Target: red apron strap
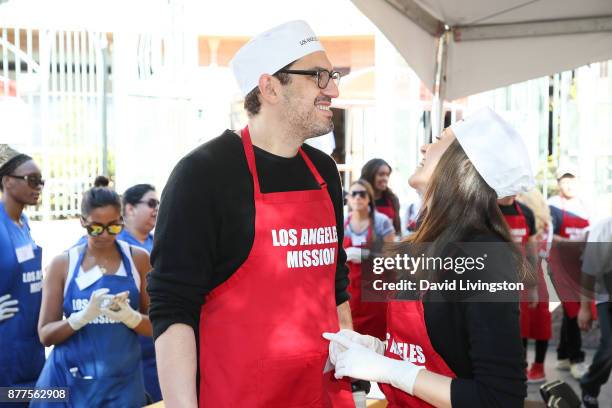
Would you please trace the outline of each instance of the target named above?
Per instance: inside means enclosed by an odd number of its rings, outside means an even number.
[[[326,183],[321,176],[314,165],[309,158],[305,153],[301,147],[299,151],[306,164],[314,176],[317,182],[321,187],[322,189],[326,187]]]
[[[514,200],[514,204],[515,208],[520,216],[524,216],[523,212],[520,206],[517,201],[518,200]]]
[[[242,141],[249,169],[253,178],[254,188],[255,194],[260,195],[261,191],[256,167],[255,156],[248,126],[247,126],[241,130]],[[302,149],[300,147],[299,151],[307,166],[322,189],[326,187],[326,183],[312,162]]]
[[[255,195],[260,195],[261,193],[257,171],[256,167],[255,158],[253,147],[248,126],[245,126],[241,131],[241,137],[247,161],[249,169],[253,179],[254,189]]]
[[[345,230],[346,228],[349,224],[351,220],[352,217],[350,213],[349,213],[346,220],[345,219],[344,225]]]

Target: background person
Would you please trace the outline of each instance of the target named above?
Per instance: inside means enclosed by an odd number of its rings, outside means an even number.
[[[122,196],[123,210],[123,214],[125,226],[117,238],[135,246],[145,249],[148,253],[152,253],[153,243],[153,236],[152,232],[156,224],[159,201],[155,187],[149,184],[136,184],[125,191]]]
[[[151,336],[151,325],[147,316],[148,301],[145,276],[150,269],[148,253],[115,238],[124,226],[121,219],[121,202],[116,192],[104,187],[95,187],[85,192],[81,203],[82,225],[88,232],[87,245],[76,246],[53,259],[44,281],[43,297],[38,329],[41,342],[46,346],[55,345],[36,384],[38,388],[69,387],[70,402],[62,405],[55,403],[33,403],[32,406],[117,407],[140,407],[146,403],[141,364],[141,352],[137,334]]]
[[[363,302],[362,297],[361,264],[362,258],[367,258],[376,241],[389,242],[394,242],[395,238],[394,230],[390,220],[387,216],[376,211],[374,204],[372,188],[368,182],[360,179],[352,183],[348,192],[348,203],[350,211],[345,221],[344,236],[344,246],[346,250],[350,282],[349,291],[351,296],[350,303],[354,330],[364,334],[372,335],[384,340],[386,333],[386,302]]]
[[[362,288],[364,284],[362,280],[362,259],[367,259],[381,242],[393,242],[395,238],[394,229],[389,218],[375,209],[372,187],[367,181],[360,179],[351,184],[347,196],[349,211],[344,224],[344,245],[347,255],[347,265],[349,269],[349,280],[350,306],[354,329],[358,332],[376,337],[384,341],[386,333],[386,321],[387,303],[383,301],[374,302],[363,299]],[[370,383],[366,381],[355,381],[351,383],[356,403],[361,392],[362,406],[365,405],[366,396],[370,391]]]
[[[392,190],[388,187],[389,178],[392,171],[391,166],[384,160],[379,158],[375,158],[368,161],[362,168],[360,179],[366,180],[373,187],[376,208],[379,212],[387,216],[391,219],[397,236],[401,236],[400,208],[399,199]]]
[[[551,249],[549,260],[551,278],[562,304],[563,314],[557,350],[557,369],[564,370],[570,370],[572,376],[578,380],[582,377],[588,368],[584,362],[584,353],[582,349],[582,336],[577,321],[577,317],[580,307],[578,288],[580,281],[581,247],[575,243],[584,242],[589,224],[589,214],[586,206],[579,196],[579,185],[574,170],[562,169],[557,173],[559,190],[559,195],[551,197],[548,202],[553,222],[553,245]],[[591,305],[595,313],[595,304]]]
[[[612,216],[595,225],[589,232],[582,263],[582,286],[584,290],[581,301],[581,305],[578,317],[578,324],[582,330],[589,330],[594,317],[591,306],[594,298],[597,305],[597,316],[601,333],[599,344],[588,370],[581,379],[580,384],[582,392],[582,403],[587,408],[598,408],[598,397],[602,386],[608,381],[612,367],[612,319],[610,297],[612,286]]]
[[[0,144],[0,191],[3,195],[0,204],[0,387],[32,386],[38,377],[45,360],[44,349],[37,336],[36,327],[41,301],[41,263],[42,249],[36,245],[31,236],[27,218],[23,211],[26,205],[37,205],[45,181],[41,178],[41,171],[31,157],[16,151],[5,144]]]
[[[510,295],[515,301],[493,301],[497,295],[484,293],[477,303],[468,301],[477,293],[466,293],[463,302],[445,301],[442,295],[429,291],[418,300],[389,302],[387,347],[380,340],[348,331],[323,335],[331,340],[330,353],[337,378],[346,376],[380,382],[391,407],[522,407],[526,393],[523,348],[521,343],[518,314],[518,294]],[[484,109],[444,130],[435,143],[423,147],[424,159],[410,179],[413,188],[420,183],[427,186],[423,200],[426,212],[417,232],[408,241],[412,243],[431,243],[441,249],[454,242],[486,242],[511,243],[512,238],[497,203],[498,198],[507,197],[532,188],[534,184],[526,148],[520,136],[502,119],[489,109]],[[509,246],[500,259],[508,268],[485,268],[484,274],[470,271],[470,280],[478,278],[486,279],[493,272],[510,281],[518,282],[520,273],[515,266],[523,264],[522,255]]]
[[[322,328],[352,327],[347,289],[348,281],[345,252],[342,247],[344,222],[341,184],[336,165],[328,155],[303,143],[307,139],[329,133],[333,128],[331,103],[338,95],[338,76],[312,29],[303,20],[284,23],[255,37],[240,49],[230,64],[245,100],[244,105],[248,115],[248,126],[238,132],[227,130],[220,136],[195,149],[177,164],[163,193],[152,255],[154,269],[149,276],[149,290],[160,384],[167,406],[196,407],[242,406],[248,407],[333,405],[338,407],[354,405],[349,381],[335,381],[332,371],[324,370],[328,356],[327,344],[320,334]],[[310,263],[310,254],[334,254],[322,262]],[[311,240],[308,231],[328,231],[327,238]]]
[[[537,289],[536,304],[534,305],[527,302],[521,302],[521,312],[520,316],[521,326],[521,332],[525,349],[527,349],[528,339],[535,339],[535,358],[527,373],[527,380],[530,384],[546,381],[544,365],[548,345],[552,332],[551,314],[549,308],[549,296],[543,270],[543,260],[547,258],[552,237],[552,223],[549,208],[541,192],[537,188],[516,196],[519,204],[524,204],[533,214],[535,223],[534,227],[536,256]]]
[[[125,191],[122,196],[124,227],[122,231],[117,235],[117,239],[145,250],[150,254],[153,247],[153,236],[152,232],[156,223],[159,201],[155,187],[149,184],[136,184]],[[151,336],[139,336],[142,353],[143,369],[145,389],[153,402],[161,401],[162,396],[158,378],[154,344]]]

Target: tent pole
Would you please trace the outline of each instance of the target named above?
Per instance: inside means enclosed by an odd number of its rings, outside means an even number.
[[[444,101],[446,93],[446,79],[447,57],[448,43],[450,35],[450,31],[447,27],[444,33],[442,33],[438,39],[436,56],[436,60],[434,78],[434,91],[431,110],[431,136],[432,138],[439,135],[443,129],[444,123]]]

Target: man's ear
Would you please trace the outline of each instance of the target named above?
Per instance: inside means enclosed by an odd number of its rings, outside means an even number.
[[[279,79],[271,75],[267,74],[262,74],[259,79],[258,86],[262,100],[268,103],[273,105],[277,104],[280,99],[280,95],[281,85]]]

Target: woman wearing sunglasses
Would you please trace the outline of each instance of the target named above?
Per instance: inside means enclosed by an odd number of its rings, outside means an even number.
[[[42,250],[36,245],[31,236],[27,218],[23,212],[25,206],[37,204],[44,184],[40,170],[31,157],[20,153],[5,144],[0,144],[0,191],[2,195],[0,202],[0,387],[32,386],[38,377],[44,363],[44,349],[38,338],[36,328],[41,299],[41,260]]]
[[[360,179],[351,184],[348,194],[348,202],[350,211],[345,221],[344,236],[344,248],[346,249],[350,280],[349,291],[351,295],[350,303],[354,329],[358,332],[374,336],[384,340],[386,332],[386,304],[382,302],[361,302],[361,265],[362,257],[367,258],[375,241],[391,242],[395,240],[394,229],[390,219],[385,215],[375,210],[372,187],[367,181]]]
[[[151,184],[137,184],[127,189],[122,196],[123,208],[123,214],[125,226],[117,238],[130,244],[144,249],[150,254],[153,247],[153,236],[150,232],[155,228],[159,203],[157,193]],[[144,379],[146,392],[150,397],[152,402],[160,401],[162,397],[158,379],[155,352],[152,336],[139,336],[142,353]]]
[[[150,254],[153,247],[153,236],[151,232],[155,227],[157,216],[159,201],[155,187],[149,184],[137,184],[127,189],[122,196],[123,208],[123,212],[125,227],[117,238],[130,244],[144,249]]]
[[[40,339],[45,346],[55,346],[46,363],[37,383],[37,388],[70,387],[70,403],[64,406],[83,407],[139,407],[145,404],[145,394],[141,364],[141,352],[137,334],[151,336],[151,325],[147,315],[148,297],[145,290],[147,273],[150,269],[149,257],[146,251],[115,239],[123,228],[120,199],[117,193],[105,187],[95,187],[85,192],[81,205],[81,224],[87,231],[88,236],[86,245],[75,246],[52,261],[44,281],[43,297],[38,330]],[[47,406],[46,402],[32,406]]]
[[[335,365],[336,378],[349,377],[379,382],[391,407],[444,407],[463,408],[522,407],[526,395],[524,358],[519,325],[519,290],[501,294],[484,291],[441,292],[429,289],[425,291],[400,291],[397,300],[388,303],[386,342],[346,330],[333,334],[325,333],[324,337],[330,340],[330,359]],[[486,249],[505,247],[494,266],[489,258],[482,273],[472,270],[463,274],[455,268],[434,271],[426,277],[435,279],[436,272],[456,281],[466,278],[497,282],[502,280],[518,282],[525,276],[524,262],[518,249],[510,245],[512,238],[496,200],[525,191],[534,185],[526,148],[520,136],[502,119],[490,109],[484,109],[443,131],[436,141],[421,148],[424,158],[410,179],[410,184],[415,188],[422,182],[425,186],[422,223],[408,242],[418,245],[429,243],[428,251],[442,255],[455,242],[487,243]]]

